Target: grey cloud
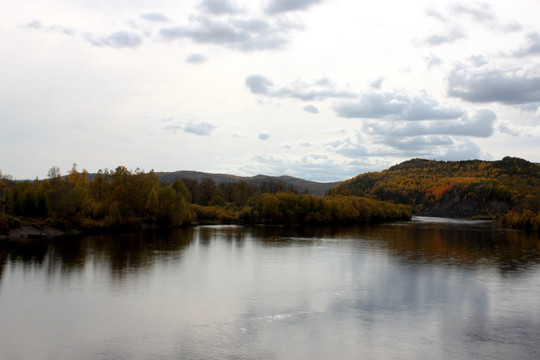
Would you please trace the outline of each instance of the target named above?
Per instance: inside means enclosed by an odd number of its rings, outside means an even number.
[[[425,15],[438,19],[443,23],[446,30],[440,33],[436,33],[429,36],[420,41],[413,41],[420,45],[437,46],[458,41],[468,37],[466,31],[462,30],[466,27],[459,22],[460,18],[467,17],[475,23],[499,32],[508,33],[522,30],[521,26],[518,22],[501,23],[493,13],[491,7],[488,3],[477,2],[473,3],[451,3],[447,12],[443,15],[439,12],[435,10],[428,10]]]
[[[463,14],[468,15],[478,22],[493,21],[495,18],[491,10],[490,5],[486,3],[464,4],[453,3],[451,6],[451,9],[454,14],[459,15]]]
[[[161,13],[154,12],[151,12],[147,13],[141,13],[139,16],[141,19],[152,22],[165,22],[170,21],[168,17]]]
[[[184,132],[185,132],[201,136],[209,136],[211,133],[216,127],[215,125],[205,122],[201,122],[197,123],[190,123],[184,126],[183,128]]]
[[[439,152],[450,147],[455,146],[456,142],[452,137],[443,135],[395,136],[389,132],[386,134],[369,133],[369,137],[364,137],[362,133],[357,131],[354,136],[350,136],[327,143],[327,150],[354,159],[370,157],[379,157],[396,156],[408,158],[418,156],[427,156],[432,157],[435,151]]]
[[[76,31],[73,29],[69,28],[59,25],[52,25],[48,27],[51,32],[61,33],[65,35],[71,36],[76,34]]]
[[[206,44],[211,44],[242,51],[251,51],[275,49],[282,47],[288,42],[288,32],[302,28],[298,23],[284,20],[272,21],[258,18],[236,19],[233,18],[221,19],[210,18],[201,16],[193,19],[194,24],[191,26],[178,26],[162,28],[159,32],[162,39],[169,41],[177,40],[187,38],[197,43]]]
[[[200,64],[206,62],[207,58],[204,55],[200,54],[192,54],[188,56],[185,61],[190,64]]]
[[[397,91],[382,93],[376,92],[365,94],[357,101],[351,102],[345,102],[335,105],[334,108],[339,116],[349,118],[383,118],[393,120],[437,120],[454,119],[463,115],[463,111],[458,108],[440,106],[436,100],[425,93],[420,94],[412,97],[405,93]]]
[[[437,11],[433,9],[430,9],[426,11],[426,15],[427,15],[436,19],[437,19],[442,22],[447,22],[447,18],[444,15]]]
[[[33,20],[33,21],[23,26],[24,27],[37,30],[49,32],[58,33],[65,35],[71,36],[79,34],[81,38],[93,45],[99,47],[110,47],[119,49],[122,48],[135,48],[143,44],[143,37],[137,33],[128,31],[117,31],[104,36],[97,36],[91,33],[83,34],[73,29],[60,25],[45,25],[39,20]]]
[[[534,102],[538,102],[540,98],[540,76],[533,74],[522,69],[498,70],[469,69],[462,65],[459,65],[452,70],[448,77],[448,96],[455,97],[474,103],[497,102],[505,104],[524,104]]]
[[[199,7],[205,12],[216,15],[233,14],[239,13],[241,11],[228,0],[203,0]]]
[[[315,5],[322,3],[325,0],[271,0],[265,10],[266,14],[275,14],[288,12],[301,10],[305,10]]]
[[[513,22],[501,25],[500,27],[502,31],[506,33],[517,32],[523,30],[523,29],[522,25],[517,22]]]
[[[330,157],[323,154],[314,153],[296,157],[288,157],[281,154],[277,155],[272,154],[256,155],[251,159],[257,164],[247,164],[240,169],[248,173],[261,172],[271,175],[281,175],[286,174],[292,176],[300,176],[308,180],[327,181],[340,181],[355,176],[360,172],[359,167],[364,165],[355,160],[343,159],[336,159],[336,157]],[[372,169],[374,165],[368,164],[364,164],[367,168]]]
[[[253,94],[268,94],[273,84],[270,80],[263,76],[259,74],[255,74],[248,76],[245,80],[245,84],[250,90]]]
[[[316,114],[320,113],[319,112],[319,109],[315,106],[311,104],[310,104],[303,107],[303,110],[309,113]]]
[[[404,111],[407,106],[408,99],[402,95],[394,93],[370,93],[362,96],[359,101],[342,103],[335,106],[335,109],[339,116],[349,118],[380,118],[389,115],[396,115]]]
[[[520,107],[522,111],[531,112],[536,112],[540,110],[540,103],[530,103],[522,105]]]
[[[168,132],[175,133],[183,128],[183,126],[179,124],[170,124],[165,126],[165,130]]]
[[[384,144],[392,147],[399,150],[407,152],[410,155],[418,155],[424,153],[428,149],[436,147],[438,148],[453,145],[454,141],[448,136],[429,136],[399,137],[389,137],[384,137]]]
[[[443,155],[436,157],[436,159],[441,160],[451,161],[464,160],[469,160],[482,158],[482,152],[478,146],[470,140],[467,139],[462,142],[457,144],[453,147],[447,150]]]
[[[510,135],[516,137],[520,135],[520,131],[519,131],[511,126],[510,124],[506,123],[500,123],[497,128],[501,133],[505,133]]]
[[[272,134],[266,133],[259,133],[258,135],[258,139],[262,140],[266,140],[270,139],[271,135]]]
[[[540,34],[537,32],[532,32],[527,34],[525,44],[523,45],[517,50],[513,52],[513,55],[517,57],[525,57],[533,55],[537,55],[540,54]]]
[[[489,63],[489,61],[482,55],[473,55],[468,58],[468,60],[476,67],[480,67],[485,65]]]
[[[424,44],[430,46],[436,46],[448,43],[452,43],[458,40],[467,38],[467,35],[461,30],[457,29],[453,29],[443,34],[434,34],[427,37],[421,42]]]
[[[497,129],[502,133],[508,134],[515,137],[520,136],[525,138],[534,139],[540,137],[540,125],[532,126],[525,126],[521,125],[513,124],[509,122],[503,122],[505,121],[499,123]]]
[[[459,4],[455,3],[450,6],[450,9],[453,14],[458,16],[463,15],[469,16],[472,20],[494,30],[506,33],[514,32],[522,30],[522,26],[518,23],[514,21],[506,24],[501,23],[493,13],[489,4],[479,2],[481,3],[469,3],[465,4],[461,3]]]
[[[383,79],[385,78],[381,77],[375,80],[370,83],[370,87],[374,88],[375,89],[381,89],[382,85],[382,82],[385,80]]]
[[[246,78],[245,83],[252,93],[271,97],[282,98],[296,98],[304,101],[323,100],[327,98],[353,98],[357,95],[346,89],[337,89],[335,85],[328,79],[324,78],[309,82],[298,80],[287,86],[275,87],[272,81],[260,74],[253,74]]]
[[[39,20],[35,19],[30,22],[23,25],[21,26],[23,27],[31,29],[35,29],[38,30],[44,28],[44,27],[43,23]]]
[[[370,154],[366,147],[364,145],[357,143],[346,143],[346,144],[342,146],[335,149],[335,152],[344,156],[351,158],[356,158],[370,156]]]
[[[92,45],[100,47],[125,48],[136,48],[142,44],[142,37],[136,33],[124,31],[118,31],[106,36],[98,38],[95,38],[91,36],[87,37],[87,39]]]
[[[429,69],[431,69],[440,65],[443,63],[443,60],[439,57],[433,54],[430,54],[430,55],[424,58],[424,59],[427,63],[428,70]]]
[[[354,136],[351,136],[341,139],[334,140],[327,143],[326,144],[327,149],[334,152],[350,158],[356,158],[363,157],[371,155],[365,145],[366,143],[363,137],[358,131]]]
[[[471,117],[466,115],[457,120],[432,121],[416,122],[379,122],[371,121],[364,124],[364,129],[377,135],[389,136],[399,138],[426,135],[441,135],[481,137],[486,138],[493,134],[493,127],[497,117],[492,111],[486,109],[477,111],[475,115]]]
[[[70,36],[77,34],[75,30],[61,25],[57,25],[57,24],[47,26],[43,24],[40,20],[34,20],[21,26],[24,28],[43,31],[57,33],[59,33]]]
[[[303,160],[307,162],[313,160],[317,161],[318,160],[325,160],[329,159],[329,156],[325,154],[310,154],[302,157],[302,161]]]

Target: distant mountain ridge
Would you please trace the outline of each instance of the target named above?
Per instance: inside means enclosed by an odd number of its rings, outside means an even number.
[[[155,172],[162,183],[172,183],[178,180],[187,179],[201,181],[205,179],[211,179],[217,184],[244,181],[251,185],[274,184],[282,183],[286,188],[292,188],[299,192],[306,192],[313,195],[322,196],[329,190],[341,182],[332,182],[328,183],[311,181],[289,176],[277,176],[259,175],[248,177],[226,174],[182,170],[171,172]]]

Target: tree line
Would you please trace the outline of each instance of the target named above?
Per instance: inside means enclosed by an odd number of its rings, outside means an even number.
[[[131,171],[121,165],[113,170],[100,170],[95,174],[90,174],[85,170],[79,171],[75,163],[71,169],[64,177],[58,167],[51,168],[47,179],[31,181],[15,181],[7,177],[0,178],[0,184],[4,197],[0,217],[0,232],[16,226],[26,219],[37,219],[67,228],[90,229],[101,229],[115,227],[129,227],[138,228],[145,225],[158,226],[181,226],[197,222],[248,223],[281,224],[290,223],[354,223],[409,219],[412,213],[409,206],[397,205],[353,195],[349,196],[338,195],[321,197],[298,192],[282,183],[263,183],[256,186],[243,181],[216,184],[212,179],[195,180],[180,179],[170,183],[161,183],[154,171],[146,172],[138,169]]]

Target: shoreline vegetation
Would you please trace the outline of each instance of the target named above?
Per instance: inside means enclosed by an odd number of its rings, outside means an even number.
[[[0,238],[38,237],[42,235],[58,236],[64,234],[96,233],[185,226],[197,224],[315,224],[328,225],[370,223],[411,219],[412,215],[452,217],[492,220],[504,226],[531,231],[540,231],[540,166],[522,159],[506,157],[499,161],[441,161],[413,159],[394,166],[384,171],[362,174],[334,186],[323,196],[313,195],[280,181],[271,181],[255,184],[240,180],[217,183],[211,178],[177,178],[165,181],[152,171],[146,173],[138,169],[130,171],[121,165],[113,170],[101,170],[94,174],[77,170],[76,163],[64,177],[56,166],[50,169],[47,180],[17,181],[0,174]]]
[[[114,170],[101,170],[90,179],[87,170],[79,172],[75,163],[66,176],[62,176],[58,168],[54,167],[49,171],[48,179],[31,181],[14,181],[5,177],[0,180],[2,207],[0,214],[0,236],[6,238],[22,238],[71,234],[127,231],[154,228],[188,226],[199,223],[246,224],[336,224],[369,223],[410,219],[413,211],[409,205],[397,204],[354,195],[335,195],[319,196],[301,193],[280,183],[265,184],[262,189],[243,181],[217,184],[211,179],[195,180],[185,179],[163,184],[153,171],[146,173],[138,169],[132,172],[121,165]]]

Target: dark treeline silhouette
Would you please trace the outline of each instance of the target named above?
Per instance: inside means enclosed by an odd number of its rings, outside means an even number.
[[[288,223],[358,223],[404,219],[410,219],[411,207],[382,202],[356,196],[318,196],[298,193],[295,189],[281,182],[269,181],[253,185],[243,181],[216,184],[212,179],[195,180],[185,179],[166,184],[162,183],[153,171],[145,172],[138,169],[130,171],[121,165],[113,170],[101,170],[90,179],[86,170],[79,171],[75,163],[69,173],[63,177],[57,167],[52,167],[46,180],[24,181],[14,181],[8,177],[0,177],[0,234],[29,221],[61,227],[91,230],[120,227],[139,228],[144,225],[155,226],[182,226],[198,221],[202,222],[279,224]]]

